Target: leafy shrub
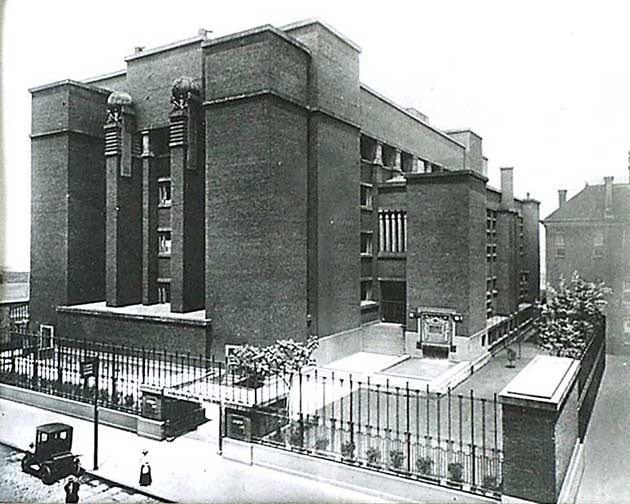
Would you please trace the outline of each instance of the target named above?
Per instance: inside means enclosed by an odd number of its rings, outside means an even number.
[[[342,443],[341,448],[342,457],[345,459],[349,460],[354,459],[355,444],[351,441],[347,441],[347,442]]]
[[[130,408],[134,407],[135,403],[135,399],[133,395],[131,394],[127,394],[124,399],[124,405],[129,408]]]
[[[483,487],[489,490],[496,491],[498,491],[500,486],[497,480],[497,477],[491,474],[489,474],[483,477]]]
[[[379,465],[381,457],[381,451],[378,449],[374,447],[369,447],[366,453],[367,457],[367,461],[369,465],[375,465],[373,466]]]
[[[401,469],[403,465],[404,461],[404,455],[403,451],[399,450],[393,450],[391,451],[390,452],[390,460],[391,466],[395,469]]]
[[[327,446],[328,446],[329,442],[328,438],[322,437],[318,437],[315,442],[315,446],[316,450],[321,451],[326,450]]]
[[[303,447],[303,430],[301,426],[298,422],[292,422],[289,428],[288,433],[288,438],[289,442],[292,446],[299,447]]]
[[[460,482],[463,481],[463,465],[460,463],[448,463],[448,469],[449,479],[456,482]]]
[[[416,462],[416,467],[419,473],[427,475],[431,475],[432,471],[433,460],[429,457],[419,457]]]

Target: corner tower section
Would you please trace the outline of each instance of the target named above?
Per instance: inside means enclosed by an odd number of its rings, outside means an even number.
[[[214,350],[220,352],[224,343],[237,344],[245,343],[268,344],[280,338],[304,339],[306,335],[307,302],[306,295],[307,260],[307,160],[308,156],[307,105],[309,53],[303,46],[270,25],[210,41],[204,43],[206,152],[206,312],[213,320]]]
[[[60,305],[101,300],[104,296],[105,270],[105,188],[102,120],[109,91],[72,81],[64,81],[31,89],[32,101],[31,267],[30,298],[31,321],[35,328],[42,324],[56,325],[56,307]]]
[[[308,170],[308,296],[309,302],[308,311],[311,321],[310,332],[321,337],[360,326],[360,262],[356,260],[360,244],[360,141],[361,101],[359,75],[359,47],[321,21],[305,21],[283,27],[284,32],[308,47],[311,55],[308,93],[310,106],[308,124],[309,131]]]

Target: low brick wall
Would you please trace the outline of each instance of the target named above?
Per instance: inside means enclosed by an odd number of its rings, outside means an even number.
[[[0,398],[9,400],[85,420],[91,421],[93,417],[94,408],[92,404],[78,402],[42,393],[5,384],[0,384]],[[138,417],[131,414],[115,410],[99,407],[99,423],[105,425],[133,432],[137,432],[137,425]]]

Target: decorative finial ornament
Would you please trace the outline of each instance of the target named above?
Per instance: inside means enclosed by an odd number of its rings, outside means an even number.
[[[107,123],[116,123],[121,122],[123,107],[129,107],[133,105],[133,100],[128,93],[120,91],[115,91],[110,94],[107,100]]]
[[[171,102],[174,106],[174,111],[182,110],[182,111],[187,109],[192,98],[199,96],[199,88],[191,77],[182,76],[176,79],[175,79],[172,85],[172,95]]]

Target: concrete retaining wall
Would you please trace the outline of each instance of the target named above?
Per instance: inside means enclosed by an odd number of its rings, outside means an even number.
[[[93,405],[75,401],[5,384],[0,384],[0,398],[17,402],[86,420],[92,420],[94,411]],[[131,414],[115,410],[99,407],[99,423],[105,425],[133,432],[137,432],[137,425],[138,417]]]
[[[497,502],[495,500],[481,496],[381,473],[325,459],[261,445],[225,438],[223,445],[223,455],[227,458],[248,464],[253,464],[340,486],[397,502],[412,502],[451,503],[455,502],[478,503]]]

